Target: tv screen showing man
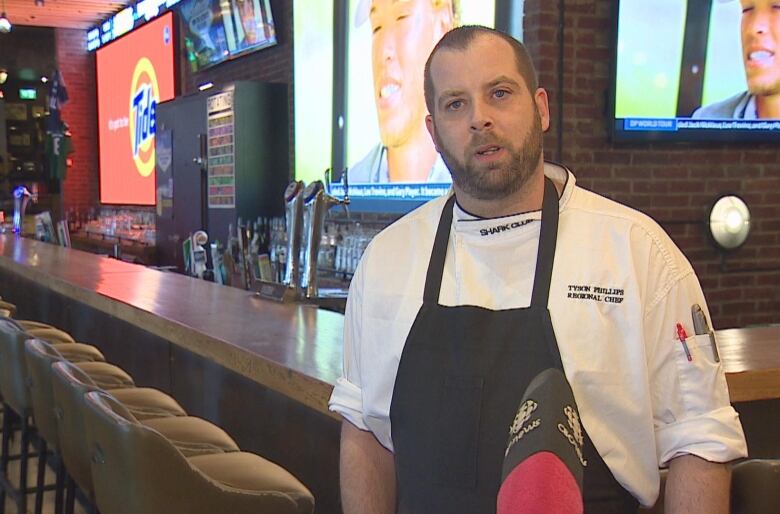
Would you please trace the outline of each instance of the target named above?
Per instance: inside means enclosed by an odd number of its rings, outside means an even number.
[[[745,120],[766,119],[780,119],[780,56],[776,55],[780,38],[780,10],[776,1],[769,0],[720,0],[720,4],[733,1],[740,4],[742,13],[740,26],[742,57],[747,89],[723,100],[703,106],[693,113],[693,118],[704,119],[741,119]]]

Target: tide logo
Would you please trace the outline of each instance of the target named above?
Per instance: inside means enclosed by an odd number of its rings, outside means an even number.
[[[129,118],[129,130],[134,163],[138,172],[142,177],[149,177],[154,170],[155,162],[154,138],[156,131],[156,109],[160,96],[158,84],[153,64],[148,58],[142,57],[136,64],[132,79],[130,91]]]

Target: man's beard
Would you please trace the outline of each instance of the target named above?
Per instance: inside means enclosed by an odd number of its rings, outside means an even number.
[[[541,122],[538,112],[535,108],[532,127],[517,147],[508,141],[491,135],[473,137],[465,151],[463,163],[457,159],[453,150],[445,146],[436,131],[436,139],[440,153],[452,176],[453,182],[467,195],[480,200],[495,200],[505,198],[522,189],[534,173],[541,157],[543,144]],[[504,166],[499,163],[495,163],[479,168],[471,163],[476,147],[493,144],[504,148],[510,155],[510,162]]]

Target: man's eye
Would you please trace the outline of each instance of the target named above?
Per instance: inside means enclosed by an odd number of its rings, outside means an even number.
[[[382,27],[381,25],[378,25],[373,28],[372,34],[376,34]]]
[[[456,100],[447,104],[446,108],[449,110],[456,110],[461,108],[463,104],[464,103],[460,100]]]
[[[504,90],[497,90],[492,94],[497,98],[502,98],[509,94],[508,91]]]

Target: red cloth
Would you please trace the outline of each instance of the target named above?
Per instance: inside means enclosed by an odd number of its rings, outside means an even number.
[[[583,514],[582,495],[575,479],[567,467],[553,452],[538,452],[517,465],[502,483],[497,499],[497,514]]]

